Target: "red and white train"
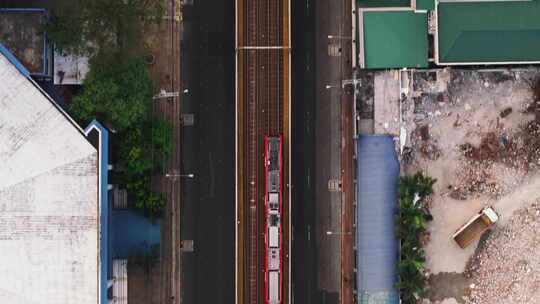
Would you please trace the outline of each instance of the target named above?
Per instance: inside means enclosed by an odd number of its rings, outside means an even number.
[[[273,136],[267,135],[265,138],[265,175],[266,179],[265,204],[265,292],[267,304],[281,304],[282,300],[283,248],[282,218],[283,216],[283,193],[282,195],[283,184],[282,135],[277,135]]]

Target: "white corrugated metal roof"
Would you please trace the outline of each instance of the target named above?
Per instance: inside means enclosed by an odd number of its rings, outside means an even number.
[[[128,288],[127,265],[127,260],[123,259],[114,259],[113,262],[113,276],[114,280],[113,287],[113,298],[112,303],[117,304],[128,304]]]
[[[98,230],[98,192],[97,151],[84,137],[80,131],[47,97],[32,81],[21,73],[0,53],[0,253],[0,298],[2,303],[35,304],[97,304],[99,299],[98,264],[99,255]]]

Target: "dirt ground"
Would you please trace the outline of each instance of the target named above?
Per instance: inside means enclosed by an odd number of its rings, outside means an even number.
[[[523,221],[517,220],[526,209],[540,198],[540,110],[530,106],[533,99],[531,86],[535,78],[540,75],[539,70],[503,71],[491,71],[451,70],[447,69],[430,72],[408,72],[411,80],[407,93],[401,104],[402,118],[400,139],[406,148],[401,156],[404,173],[413,173],[420,170],[437,179],[429,206],[433,219],[427,226],[432,238],[425,248],[429,285],[424,303],[540,303],[540,293],[536,293],[532,286],[540,287],[540,282],[528,280],[525,285],[503,286],[510,280],[506,274],[513,265],[527,265],[529,271],[539,270],[539,265],[533,255],[526,254],[529,249],[522,238],[506,239],[507,231],[528,231],[528,225]],[[450,236],[484,206],[492,206],[501,217],[490,236],[482,238],[487,245],[478,247],[478,239],[466,249],[460,249]],[[497,256],[498,261],[471,258],[478,255],[484,257],[486,251],[490,257]],[[510,250],[509,244],[512,240],[518,248],[522,245],[523,251]],[[495,296],[494,287],[500,288],[506,297]],[[527,240],[537,240],[532,230]]]
[[[163,303],[156,293],[160,288],[161,282],[161,266],[157,264],[148,269],[136,265],[128,264],[128,302],[132,304],[156,304]]]

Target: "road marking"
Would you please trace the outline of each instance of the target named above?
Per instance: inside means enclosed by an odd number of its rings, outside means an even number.
[[[307,135],[310,135],[311,131],[310,127],[311,123],[310,125],[311,118],[310,113],[308,110],[306,113],[306,122],[305,126]]]
[[[307,238],[309,242],[311,238],[311,236],[310,225],[308,225],[307,228]]]
[[[214,165],[212,159],[212,154],[213,153],[209,152],[208,157],[209,164],[209,168],[210,174],[209,197],[212,198],[215,196],[215,180]]]
[[[244,50],[242,49],[249,50],[260,50],[279,49],[290,49],[290,47],[288,46],[242,46],[235,48],[238,50]]]
[[[307,188],[309,189],[311,188],[310,177],[310,169],[308,166],[307,171]]]

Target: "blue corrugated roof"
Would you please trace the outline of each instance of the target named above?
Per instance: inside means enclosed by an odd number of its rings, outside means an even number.
[[[399,176],[399,164],[396,157],[393,139],[388,135],[361,135],[357,140],[357,258],[357,278],[358,304],[399,304],[399,295],[394,285],[397,280],[398,243],[394,231],[395,225],[394,220],[397,210],[397,187]]]

